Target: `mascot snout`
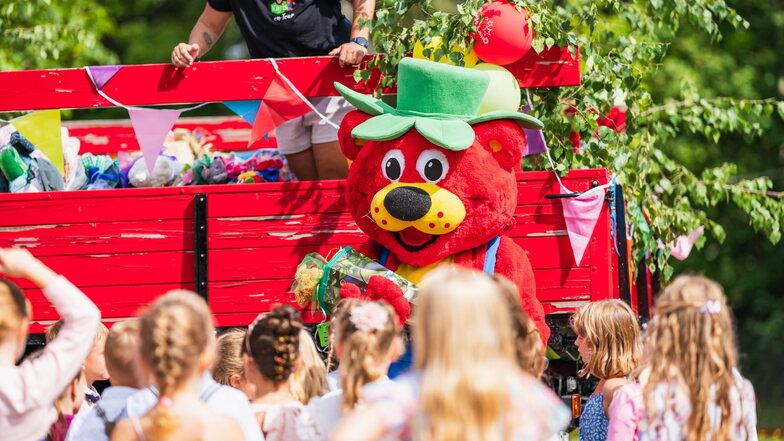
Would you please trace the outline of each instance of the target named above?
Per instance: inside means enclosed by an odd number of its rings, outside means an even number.
[[[428,183],[403,183],[398,182],[389,184],[376,193],[371,202],[371,215],[376,224],[383,229],[392,232],[400,232],[409,228],[413,228],[424,234],[438,236],[454,231],[466,217],[466,208],[459,198],[453,193],[437,185]]]

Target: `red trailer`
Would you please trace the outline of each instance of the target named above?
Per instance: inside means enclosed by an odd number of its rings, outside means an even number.
[[[175,288],[191,289],[207,299],[219,327],[245,326],[259,313],[278,303],[296,304],[288,291],[296,266],[307,253],[316,252],[326,255],[334,248],[362,243],[364,236],[347,211],[343,181],[309,182],[127,189],[0,195],[0,247],[25,247],[58,272],[64,274],[97,303],[107,324],[134,315],[158,295]],[[582,263],[574,263],[562,213],[560,192],[553,172],[519,172],[516,223],[507,233],[527,251],[534,270],[538,295],[553,331],[549,346],[568,363],[573,376],[576,357],[568,325],[569,314],[587,302],[611,298],[625,299],[643,316],[647,316],[651,300],[644,276],[636,288],[630,276],[622,192],[619,186],[609,193]],[[102,91],[124,105],[157,105],[215,101],[261,99],[275,72],[266,60],[201,62],[183,71],[168,65],[124,66]],[[54,108],[106,107],[112,105],[96,93],[83,68],[0,73],[0,112]],[[354,84],[351,69],[340,68],[333,57],[278,60],[279,69],[307,96],[336,95],[331,83],[336,80],[367,93],[368,86]],[[565,50],[553,49],[537,55],[533,52],[511,67],[523,87],[553,87],[579,84],[579,63]],[[25,281],[19,281],[33,303],[33,334],[57,319],[57,315],[39,291]],[[583,191],[610,181],[607,169],[572,170],[563,180],[574,191]],[[96,153],[131,148],[106,133],[101,134],[96,124],[68,123],[76,136],[108,136],[106,145],[89,149]],[[324,320],[320,312],[303,310],[304,318],[311,323]],[[566,382],[555,384],[562,393],[573,392]]]

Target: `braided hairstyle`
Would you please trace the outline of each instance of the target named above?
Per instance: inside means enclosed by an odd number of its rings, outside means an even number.
[[[298,311],[289,305],[283,305],[276,308],[265,315],[260,315],[249,328],[247,334],[243,352],[250,356],[263,376],[277,384],[287,381],[295,369],[299,355],[299,334],[303,327],[303,323]]]
[[[351,299],[338,309],[331,326],[335,341],[343,345],[343,353],[339,369],[340,373],[340,385],[343,392],[341,408],[344,412],[352,409],[361,398],[361,389],[364,385],[376,380],[386,374],[386,368],[382,363],[399,333],[399,326],[394,307],[383,301],[376,303],[387,313],[381,329],[360,329],[352,318],[352,313],[365,305],[377,302],[368,302]]]
[[[171,396],[186,381],[195,375],[199,365],[199,359],[212,343],[214,329],[210,312],[204,300],[193,292],[182,290],[176,290],[168,293],[158,299],[149,311],[142,316],[140,323],[140,347],[142,359],[152,372],[161,397]],[[168,408],[168,403],[162,399],[148,414],[151,421],[151,439],[166,439],[178,426],[175,418]]]

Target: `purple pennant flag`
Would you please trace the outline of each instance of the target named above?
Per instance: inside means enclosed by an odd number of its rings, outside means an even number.
[[[156,161],[160,153],[164,148],[163,142],[174,124],[179,117],[181,112],[179,109],[156,109],[146,108],[130,107],[127,108],[136,137],[141,149],[148,172],[152,175]]]
[[[88,66],[87,68],[90,72],[95,85],[97,89],[101,90],[104,86],[123,66],[121,65],[112,65],[108,66]]]
[[[523,129],[526,140],[526,148],[524,152],[524,156],[541,153],[547,151],[545,140],[541,130]],[[531,106],[527,105],[522,109],[525,114],[531,109]]]

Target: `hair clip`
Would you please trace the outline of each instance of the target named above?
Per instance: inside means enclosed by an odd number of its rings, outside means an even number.
[[[709,300],[705,305],[699,308],[699,311],[711,314],[719,314],[721,310],[721,303],[717,300]]]
[[[350,315],[350,321],[358,330],[367,332],[376,330],[380,331],[384,329],[389,319],[389,315],[386,309],[377,303],[371,302],[367,302],[352,309]]]
[[[172,407],[173,401],[170,396],[166,395],[162,395],[159,399],[158,404],[162,407],[166,409],[170,409]]]

